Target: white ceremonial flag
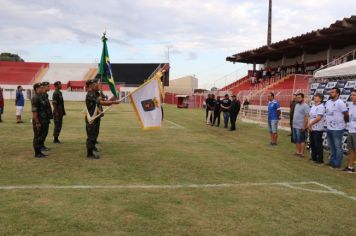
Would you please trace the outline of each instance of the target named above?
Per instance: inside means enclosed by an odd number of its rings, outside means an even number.
[[[133,107],[141,125],[144,130],[155,129],[160,128],[162,124],[162,111],[161,107],[162,103],[161,94],[161,82],[158,78],[154,78],[149,80],[142,85],[130,94],[131,104],[132,102]]]

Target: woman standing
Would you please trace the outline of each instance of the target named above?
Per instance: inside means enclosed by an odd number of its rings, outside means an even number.
[[[324,130],[324,119],[323,119],[325,112],[325,108],[323,104],[322,105],[323,95],[318,93],[318,94],[314,95],[314,104],[310,110],[310,120],[308,125],[308,129],[310,133],[311,158],[314,162],[319,164],[323,163],[323,142],[322,137]]]

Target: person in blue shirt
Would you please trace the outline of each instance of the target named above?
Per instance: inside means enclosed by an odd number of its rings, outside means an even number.
[[[15,103],[16,109],[16,123],[23,123],[22,118],[21,118],[24,108],[24,106],[25,102],[24,97],[22,92],[23,90],[22,86],[18,86],[17,88],[16,95]]]
[[[278,123],[280,119],[281,111],[280,104],[276,101],[274,97],[274,93],[270,92],[268,96],[268,101],[269,99],[268,106],[268,126],[271,137],[271,140],[270,145],[273,146],[277,145],[278,133],[277,134],[278,127]]]

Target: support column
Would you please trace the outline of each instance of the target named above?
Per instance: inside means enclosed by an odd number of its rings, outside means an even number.
[[[304,49],[301,56],[301,62],[304,62],[305,64],[305,55],[306,53]]]
[[[329,47],[327,50],[326,56],[327,64],[331,62],[332,58],[331,55],[332,51],[332,47],[330,44]]]
[[[282,60],[282,66],[285,66],[286,64],[286,57],[287,56],[283,55]]]

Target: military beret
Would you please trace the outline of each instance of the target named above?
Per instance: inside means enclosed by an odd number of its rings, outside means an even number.
[[[51,84],[48,82],[42,82],[43,87],[44,86],[47,86]]]
[[[94,82],[92,81],[94,80],[90,79],[86,81],[86,85],[88,86],[92,84]]]
[[[34,91],[35,90],[40,87],[44,85],[41,83],[35,83],[33,86]]]
[[[56,86],[61,84],[61,82],[59,81],[57,81],[53,84]]]

